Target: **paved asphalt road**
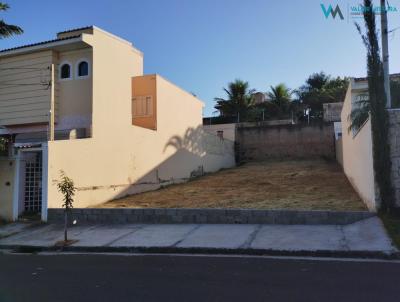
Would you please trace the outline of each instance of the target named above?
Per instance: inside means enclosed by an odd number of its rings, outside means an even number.
[[[25,301],[57,302],[104,301],[233,301],[351,301],[400,301],[400,263],[390,262],[319,261],[311,260],[278,259],[249,257],[206,257],[154,255],[139,256],[92,255],[0,255],[0,301],[14,302]]]

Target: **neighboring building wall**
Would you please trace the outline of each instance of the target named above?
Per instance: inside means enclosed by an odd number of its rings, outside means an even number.
[[[15,166],[14,161],[6,158],[0,158],[0,181],[1,179],[0,188],[0,219],[8,220],[12,220],[13,216],[13,207],[12,209],[13,201],[13,190],[14,178]]]
[[[389,140],[391,152],[391,165],[392,163],[391,174],[392,183],[395,193],[396,205],[400,207],[400,109],[388,109],[389,117]]]
[[[252,96],[254,99],[255,104],[260,104],[266,101],[266,95],[264,93],[260,92],[255,92],[257,93],[253,93]]]
[[[93,72],[92,76],[93,86],[93,111],[92,116],[93,137],[101,138],[101,136],[108,140],[113,139],[118,137],[118,129],[122,129],[131,126],[131,78],[139,75],[143,75],[143,54],[139,51],[132,47],[131,43],[98,29],[93,29],[93,35],[83,34],[83,40],[93,47]]]
[[[207,132],[214,135],[220,135],[222,134],[223,139],[226,139],[231,141],[235,141],[235,138],[236,124],[232,123],[230,124],[221,124],[207,125],[203,125],[203,129]]]
[[[335,103],[324,103],[323,106],[323,120],[326,122],[337,122],[341,120],[341,113],[343,105],[343,102],[339,102]]]
[[[353,137],[352,133],[343,133],[342,141],[343,155],[343,164],[344,172],[356,191],[357,191],[361,198],[371,210],[376,210],[378,206],[375,191],[374,173],[373,166],[372,147],[371,124],[369,119],[354,137]]]
[[[48,122],[49,118],[48,115],[50,108],[50,90],[47,86],[50,79],[50,71],[48,68],[54,60],[54,56],[53,51],[49,50],[35,53],[13,56],[0,59],[0,70],[1,68],[0,82],[3,82],[0,94],[0,125],[5,126],[19,124],[27,124]]]
[[[58,53],[55,78],[56,78],[55,103],[56,101],[55,108],[57,108],[57,129],[62,129],[83,128],[88,129],[91,127],[92,113],[92,57],[93,55],[91,47],[82,49]],[[63,63],[67,63],[71,65],[72,79],[60,79],[59,74],[59,69]],[[89,76],[80,78],[77,75],[78,63],[83,60],[87,61],[89,64]]]
[[[236,134],[236,140],[238,144],[238,154],[241,161],[280,159],[285,159],[314,158],[318,157],[335,158],[334,143],[334,134],[333,123],[328,124],[314,125],[297,124],[293,125],[259,126],[247,126],[239,125]]]
[[[138,76],[132,78],[132,125],[134,125],[154,130],[158,129],[157,128],[157,101],[156,88],[157,84],[155,75],[148,75],[144,76]]]
[[[213,136],[205,135],[201,127],[202,103],[190,94],[182,90],[160,77],[156,76],[157,90],[157,131],[132,125],[132,78],[143,74],[142,54],[123,41],[101,31],[95,30],[93,37],[86,37],[86,41],[93,44],[93,137],[88,139],[48,142],[49,164],[49,191],[48,202],[50,208],[60,208],[62,203],[62,196],[57,192],[56,182],[59,178],[61,169],[74,180],[78,189],[75,199],[75,207],[91,206],[130,194],[154,189],[167,184],[183,181],[204,171],[209,172],[234,165],[233,143],[229,144]]]
[[[159,179],[172,181],[181,179],[186,180],[192,175],[196,175],[202,171],[207,172],[214,172],[222,168],[228,168],[235,165],[234,150],[234,146],[233,142],[221,139],[214,135],[209,134],[204,131],[202,127],[202,111],[204,104],[191,94],[185,91],[159,76],[157,76],[158,121],[159,143],[162,148],[161,154],[167,157],[158,168]],[[159,156],[160,151],[156,151],[154,159]],[[146,157],[146,151],[142,156]],[[181,112],[181,114],[176,114],[176,112]]]
[[[334,122],[335,140],[335,149],[336,159],[339,164],[343,167],[343,156],[342,137],[342,126],[341,122]]]
[[[218,124],[203,124],[203,129],[207,132],[218,136],[231,141],[236,141],[236,129],[239,127],[243,128],[260,127],[269,126],[286,125],[290,125],[294,124],[292,119],[286,119],[284,120],[273,120],[257,122],[244,122],[240,123]]]
[[[335,148],[336,160],[343,168],[343,152],[342,137],[337,138],[339,139],[335,139]]]
[[[350,123],[348,117],[352,109],[352,105],[358,96],[365,93],[365,84],[358,84],[352,80],[349,86],[341,114],[342,130],[343,167],[346,175],[354,188],[370,210],[376,210],[378,206],[378,200],[375,188],[372,149],[372,143],[371,124],[369,119],[358,132],[348,131]]]

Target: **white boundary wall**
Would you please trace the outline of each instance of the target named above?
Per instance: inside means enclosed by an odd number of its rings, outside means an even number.
[[[342,127],[343,168],[346,175],[354,188],[358,193],[360,197],[371,211],[376,211],[380,201],[377,197],[374,176],[373,161],[371,123],[369,118],[362,127],[356,132],[348,131],[350,123],[348,117],[352,109],[354,103],[360,95],[364,95],[367,89],[366,82],[357,82],[352,78],[349,87],[347,91],[341,115]]]

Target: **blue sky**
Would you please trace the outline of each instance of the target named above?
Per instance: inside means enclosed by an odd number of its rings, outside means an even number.
[[[113,0],[25,1],[9,0],[10,10],[0,15],[8,22],[20,25],[26,32],[22,35],[0,41],[0,48],[6,48],[54,38],[56,32],[67,29],[90,25],[95,25],[124,38],[130,41],[139,49],[144,52],[144,62],[145,73],[159,73],[185,89],[196,94],[206,103],[205,117],[213,113],[213,97],[224,96],[222,89],[228,82],[238,78],[249,81],[251,87],[261,91],[267,91],[269,86],[284,82],[291,88],[299,87],[311,73],[321,71],[337,76],[365,76],[365,51],[354,25],[354,19],[347,20],[347,8],[363,1],[324,1],[306,0],[302,1],[232,0],[161,0],[123,1]],[[400,29],[390,36],[390,72],[400,72]],[[320,7],[321,2],[327,6],[339,4],[345,18],[344,20],[325,18]],[[389,15],[389,29],[400,27],[400,1],[390,0],[390,4],[399,10]]]

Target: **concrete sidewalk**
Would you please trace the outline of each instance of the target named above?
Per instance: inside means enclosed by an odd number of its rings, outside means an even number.
[[[288,254],[297,252],[336,255],[395,255],[397,251],[393,246],[379,218],[373,217],[352,224],[344,225],[293,225],[225,224],[135,224],[74,226],[69,229],[69,238],[79,241],[64,249],[70,251],[85,251],[108,252],[131,251],[176,252],[219,252],[257,254],[279,253]],[[57,250],[53,244],[63,239],[63,229],[61,225],[54,224],[35,226],[30,227],[25,225],[22,229],[17,223],[6,226],[0,227],[0,233],[3,237],[0,241],[0,249],[13,249],[30,248],[40,250]],[[7,235],[3,228],[14,230],[13,234]],[[17,228],[20,232],[14,233]]]

